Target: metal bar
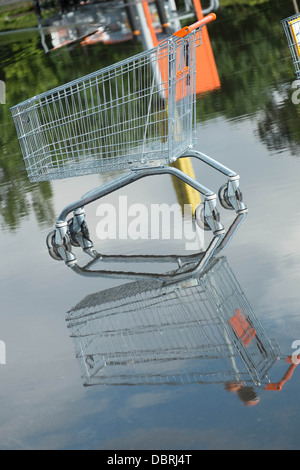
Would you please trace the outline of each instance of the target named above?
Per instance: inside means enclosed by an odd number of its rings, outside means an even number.
[[[243,213],[237,215],[237,216],[234,221],[229,228],[225,236],[219,246],[217,251],[219,253],[228,245],[238,229],[242,221],[243,221],[247,214],[247,212],[243,212]]]
[[[164,7],[163,3],[164,2],[160,0],[156,0],[155,2],[159,17],[162,28],[164,33],[168,33],[169,31],[169,24]]]
[[[127,271],[105,270],[97,270],[91,271],[86,267],[95,263],[93,262],[81,268],[75,261],[69,264],[70,268],[77,273],[85,277],[102,277],[128,279],[128,278],[141,279],[153,279],[165,281],[182,280],[189,279],[193,276],[199,275],[205,268],[207,268],[224,236],[224,234],[219,234],[213,238],[208,247],[196,264],[192,264],[189,268],[185,264],[183,273],[178,270],[161,274],[155,273],[150,273]]]
[[[294,7],[295,9],[295,13],[299,13],[299,9],[298,5],[297,0],[292,0],[293,2]]]
[[[189,34],[193,31],[200,28],[213,21],[216,19],[216,15],[214,13],[210,13],[210,14],[201,19],[195,23],[189,26],[187,26],[178,31],[174,33],[174,36],[183,37],[187,36]]]
[[[134,38],[137,38],[140,34],[140,30],[139,32],[138,26],[136,22],[135,16],[135,12],[134,7],[130,1],[131,0],[124,0],[125,6],[125,10],[128,18],[129,24],[133,34]]]
[[[144,169],[137,169],[125,174],[118,178],[113,180],[90,192],[79,200],[66,206],[61,213],[57,221],[57,224],[64,222],[69,213],[90,203],[95,201],[100,198],[113,192],[144,177],[158,175],[170,174],[177,177],[198,191],[207,198],[212,199],[216,197],[213,192],[176,168],[161,166],[163,167],[156,167]]]
[[[154,29],[151,15],[148,2],[143,1],[142,4],[142,6],[146,20],[148,29],[151,37],[152,42],[155,48],[158,44],[158,42],[156,34]]]
[[[202,161],[218,171],[225,175],[229,177],[234,177],[238,176],[238,174],[222,164],[210,157],[201,152],[193,150],[188,150],[182,155],[178,158],[191,157],[193,157],[198,159]]]

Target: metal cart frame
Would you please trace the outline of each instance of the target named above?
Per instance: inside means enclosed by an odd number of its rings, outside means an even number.
[[[216,15],[212,13],[196,23],[177,32],[154,48],[30,99],[11,108],[28,175],[31,181],[53,180],[95,173],[130,170],[89,192],[77,201],[66,206],[58,217],[55,230],[47,236],[47,246],[52,257],[64,261],[71,268],[80,271],[70,240],[76,236],[81,247],[92,258],[97,257],[86,229],[84,207],[97,200],[144,177],[170,174],[179,179],[203,195],[204,222],[214,236],[205,253],[199,254],[195,268],[198,273],[215,254],[225,247],[247,212],[239,187],[239,175],[210,157],[193,149],[195,142],[195,48],[201,44],[201,28],[215,19]],[[180,170],[168,165],[184,156],[194,158],[220,172],[227,178],[227,182],[219,189],[219,199],[222,206],[235,211],[236,218],[227,232],[219,219],[216,194]],[[109,275],[110,272],[97,271],[95,275]],[[68,222],[67,218],[72,211],[74,217]]]

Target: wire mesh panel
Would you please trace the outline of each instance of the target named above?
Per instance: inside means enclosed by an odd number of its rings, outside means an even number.
[[[220,258],[202,277],[190,279],[188,282],[162,286],[158,281],[142,281],[128,284],[88,296],[67,314],[67,321],[74,344],[76,356],[81,367],[82,377],[85,385],[102,384],[142,384],[223,383],[242,381],[244,383],[259,384],[277,358],[278,352],[270,342],[248,303],[225,258]]]
[[[293,62],[295,69],[295,71],[297,78],[300,76],[300,15],[296,14],[281,21],[283,28],[287,38],[289,48],[292,56]]]
[[[11,110],[30,181],[38,181],[70,177],[91,173],[114,171],[147,164],[157,160],[162,163],[173,161],[183,152],[193,144],[194,96],[195,69],[194,64],[195,37],[201,34],[199,30],[190,33],[184,38],[173,36],[153,49],[137,55],[45,93],[34,97],[15,106]]]

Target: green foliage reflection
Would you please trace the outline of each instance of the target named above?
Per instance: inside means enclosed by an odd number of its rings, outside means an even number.
[[[203,95],[197,102],[197,118],[199,122],[218,117],[222,117],[228,120],[248,116],[256,123],[258,137],[273,151],[279,151],[288,146],[295,155],[300,144],[299,121],[299,107],[291,102],[291,85],[295,77],[291,58],[280,22],[281,19],[294,13],[292,2],[287,4],[286,0],[278,0],[251,7],[244,4],[237,7],[230,6],[220,9],[217,20],[209,29],[222,86],[220,91]],[[25,36],[13,35],[0,36],[0,56],[1,64],[0,79],[6,82],[6,104],[0,106],[0,215],[7,227],[14,229],[18,226],[22,217],[28,217],[32,210],[39,224],[53,224],[54,219],[51,184],[47,182],[33,185],[28,182],[13,122],[9,111],[9,107],[40,93],[130,56],[141,51],[141,44],[126,43],[113,46],[95,45],[84,49],[78,46],[66,47],[45,54],[38,33],[29,33]]]
[[[40,37],[36,34],[31,34],[23,42],[19,40],[15,42],[11,41],[10,36],[2,40],[0,51],[2,67],[0,78],[6,82],[6,104],[0,106],[0,214],[6,226],[13,230],[19,226],[21,218],[29,216],[32,209],[39,224],[53,224],[54,218],[54,213],[51,200],[52,196],[51,183],[47,182],[36,184],[29,183],[25,169],[14,125],[9,108],[14,105],[33,96],[38,94],[122,59],[139,51],[141,47],[134,45],[126,45],[116,48],[101,45],[86,49],[78,47],[65,48],[45,54],[40,42]],[[17,35],[16,39],[21,39]]]
[[[292,61],[280,20],[294,13],[292,1],[289,5],[283,0],[276,2],[266,2],[260,7],[254,7],[250,8],[245,6],[239,10],[231,8],[221,10],[222,14],[211,28],[211,38],[221,82],[221,90],[203,95],[197,102],[197,120],[202,121],[221,116],[229,120],[243,116],[247,116],[257,123],[257,134],[270,150],[281,151],[285,145],[295,154],[300,143],[299,126],[299,107],[292,103],[291,97],[292,93],[291,85],[296,78],[294,72]]]

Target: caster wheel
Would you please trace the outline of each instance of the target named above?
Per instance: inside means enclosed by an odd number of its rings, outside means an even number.
[[[54,239],[55,235],[55,231],[53,231],[49,233],[47,237],[46,242],[48,249],[49,255],[54,259],[58,261],[62,261],[62,258],[59,253],[56,246],[55,245]]]
[[[234,210],[234,209],[229,200],[228,195],[228,187],[227,183],[220,187],[218,194],[220,203],[222,207],[228,210]],[[242,194],[239,188],[238,190],[237,188],[236,195],[237,200],[242,201]]]
[[[212,215],[213,219],[217,221],[218,223],[220,220],[220,215],[219,213],[215,208],[212,213]],[[204,230],[206,231],[210,231],[211,229],[207,222],[206,221],[204,217]]]
[[[47,245],[49,254],[53,259],[60,261],[64,260],[63,259],[60,254],[58,250],[58,247],[55,243],[55,230],[51,232],[50,232],[46,240]],[[63,246],[66,251],[71,251],[71,246],[70,241],[68,236],[66,235],[63,242]]]
[[[196,222],[198,226],[206,231],[210,231],[211,229],[209,225],[205,219],[204,212],[204,204],[200,204],[196,209],[195,214]],[[212,213],[212,215],[213,219],[219,222],[220,220],[220,215],[217,209],[214,209]]]
[[[54,260],[61,261],[63,260],[59,253],[58,252],[56,248],[52,247],[51,247],[49,248],[48,249],[49,254]]]

